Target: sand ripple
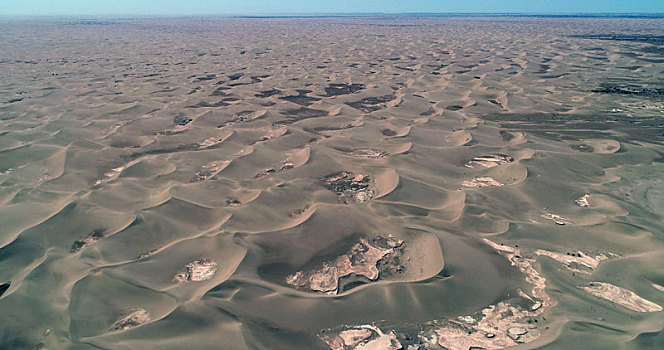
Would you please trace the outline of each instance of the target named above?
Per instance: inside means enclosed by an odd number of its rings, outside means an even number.
[[[51,19],[0,22],[0,307],[0,349],[320,349],[450,349],[523,347],[572,347],[661,349],[662,272],[664,204],[661,67],[662,19],[456,18],[386,16],[373,18]]]

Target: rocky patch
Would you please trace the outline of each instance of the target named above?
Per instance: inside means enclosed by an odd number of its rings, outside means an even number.
[[[227,166],[229,162],[227,161],[214,161],[207,164],[203,165],[199,171],[193,177],[190,182],[199,182],[209,178],[217,174]]]
[[[403,348],[395,333],[391,331],[386,334],[376,326],[366,325],[350,327],[337,333],[333,333],[327,334],[323,333],[318,337],[329,346],[331,350],[369,350],[373,349],[378,350],[398,350]]]
[[[382,151],[374,149],[357,149],[359,150],[355,150],[348,153],[349,155],[354,157],[368,159],[375,159],[384,158],[389,156],[389,153],[387,152]]]
[[[94,185],[97,186],[115,179],[125,170],[125,166],[119,166],[121,167],[114,168],[104,174],[103,178],[96,181]]]
[[[96,243],[104,237],[104,229],[98,229],[89,233],[87,237],[81,240],[75,240],[70,249],[70,253],[76,253],[79,251]]]
[[[123,331],[139,326],[148,322],[151,320],[150,316],[146,310],[141,308],[139,308],[132,311],[118,320],[111,326],[110,331]]]
[[[541,216],[546,219],[552,221],[558,225],[565,225],[570,224],[573,222],[571,220],[560,215],[551,213],[545,213],[541,215]]]
[[[589,255],[579,250],[580,251],[565,254],[543,250],[539,249],[534,253],[540,256],[546,256],[566,266],[570,270],[576,272],[587,274],[596,269],[602,261],[608,260],[609,256],[602,254],[594,256]]]
[[[299,289],[312,292],[335,295],[350,289],[355,285],[374,282],[380,279],[382,273],[393,273],[398,272],[404,268],[400,263],[399,258],[402,253],[404,242],[389,236],[387,237],[379,236],[368,240],[363,238],[346,253],[331,261],[326,261],[322,265],[309,270],[299,271],[286,277],[286,283]]]
[[[580,207],[588,207],[590,206],[589,202],[590,194],[585,194],[579,198],[575,200],[575,204]]]
[[[216,273],[217,269],[217,263],[210,259],[199,259],[185,265],[184,269],[176,274],[173,279],[173,282],[179,284],[191,281],[196,282],[208,280]]]
[[[490,155],[474,157],[471,161],[466,162],[465,167],[470,168],[491,168],[510,163],[514,161],[514,158],[508,155],[502,154],[492,154]]]
[[[376,195],[373,178],[367,175],[357,174],[345,171],[338,172],[328,175],[322,179],[326,188],[336,193],[339,201],[345,204],[360,203],[370,200]]]
[[[464,187],[475,188],[487,187],[496,186],[502,186],[504,185],[490,177],[477,177],[472,180],[468,181],[463,181],[462,184]]]
[[[607,300],[635,312],[658,312],[663,310],[661,306],[639,296],[635,293],[626,289],[608,283],[600,282],[593,282],[588,285],[578,287],[583,290],[599,298]]]
[[[526,276],[526,280],[532,287],[529,293],[518,290],[522,302],[502,301],[487,307],[471,315],[462,315],[454,318],[430,321],[419,325],[414,329],[410,326],[398,331],[383,331],[374,326],[345,326],[337,330],[327,330],[320,333],[319,337],[332,349],[348,350],[367,349],[406,349],[413,350],[436,349],[458,350],[479,349],[501,349],[515,346],[533,341],[541,336],[541,331],[536,318],[541,316],[554,302],[546,292],[546,280],[534,267],[535,260],[524,257],[519,249],[501,245],[485,239],[485,243],[497,250]],[[378,339],[377,335],[382,335],[382,343],[373,343],[376,347],[368,347],[372,339]]]

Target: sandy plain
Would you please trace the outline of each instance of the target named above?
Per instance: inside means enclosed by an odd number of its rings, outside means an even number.
[[[664,181],[664,33],[661,19],[458,18],[378,17],[374,18],[235,19],[3,20],[0,24],[0,346],[5,349],[451,349],[485,348],[602,349],[661,349],[664,342]]]

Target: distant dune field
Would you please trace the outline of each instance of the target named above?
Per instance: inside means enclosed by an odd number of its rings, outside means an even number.
[[[556,349],[662,349],[664,342],[664,23],[663,19],[398,17],[254,18],[0,21],[0,311],[0,349],[409,349],[500,349],[510,347]]]

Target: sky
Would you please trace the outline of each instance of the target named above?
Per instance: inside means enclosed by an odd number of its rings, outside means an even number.
[[[206,15],[266,15],[299,14],[362,13],[545,13],[550,14],[573,13],[664,13],[664,0],[0,0],[0,16],[45,16],[62,15],[66,16],[97,15],[101,16],[114,15],[141,15],[164,16]]]

